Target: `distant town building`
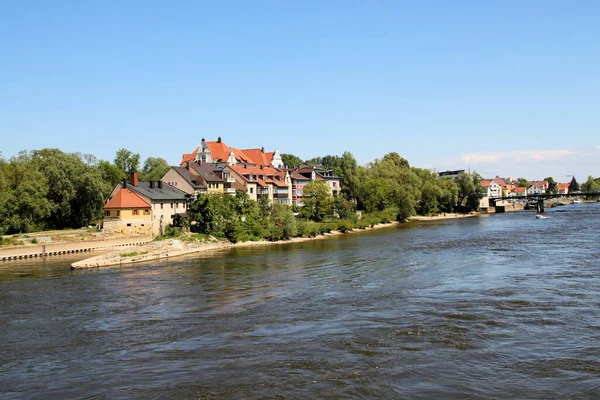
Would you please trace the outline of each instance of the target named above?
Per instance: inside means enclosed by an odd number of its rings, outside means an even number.
[[[465,170],[453,170],[451,171],[446,171],[438,172],[438,177],[442,178],[445,177],[455,178],[459,176],[461,174],[465,172]]]

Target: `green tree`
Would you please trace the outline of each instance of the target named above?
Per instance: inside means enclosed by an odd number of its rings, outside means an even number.
[[[588,193],[596,191],[600,189],[600,185],[597,182],[592,175],[589,175],[585,183],[581,185],[581,190],[584,192]]]
[[[97,168],[105,185],[104,195],[108,195],[117,184],[123,180],[128,178],[126,174],[117,166],[105,160],[100,160],[97,165]]]
[[[121,170],[124,175],[128,177],[135,172],[139,172],[140,159],[140,155],[137,153],[133,153],[127,149],[121,148],[116,153],[114,160],[114,164]]]
[[[357,199],[359,183],[361,172],[357,162],[353,155],[347,151],[342,154],[340,159],[339,166],[336,171],[336,173],[340,178],[341,193],[345,195],[348,199],[353,200]]]
[[[486,190],[481,183],[481,177],[476,173],[471,174],[463,173],[456,178],[456,182],[458,187],[458,206],[461,207],[467,211],[477,211],[479,208],[479,202],[486,195]]]
[[[558,186],[554,179],[551,177],[546,177],[544,180],[548,182],[548,187],[546,191],[547,194],[554,194],[558,193]]]
[[[344,196],[337,196],[334,200],[334,210],[337,215],[342,219],[350,219],[356,217],[356,209],[355,204],[351,201],[347,200]]]
[[[96,168],[85,163],[75,154],[67,154],[57,149],[43,149],[32,152],[32,164],[46,177],[48,184],[47,198],[50,202],[51,212],[46,221],[47,226],[55,229],[72,228],[78,228],[96,222],[100,215],[104,202],[103,192],[105,188],[100,171]]]
[[[51,213],[51,204],[47,197],[48,193],[48,183],[45,176],[33,165],[30,153],[23,151],[17,156],[12,158],[8,163],[3,160],[0,164],[0,170],[2,188],[0,195],[0,232],[13,233],[28,232],[44,228],[46,219]]]
[[[332,215],[333,211],[333,196],[331,196],[329,189],[325,182],[320,180],[310,182],[304,186],[303,192],[304,200],[304,204],[301,210],[301,215],[314,221],[320,222],[326,217]]]
[[[526,178],[518,178],[517,183],[519,187],[529,188],[531,186]]]
[[[148,157],[145,161],[140,174],[140,181],[159,181],[170,168],[169,164],[164,158],[156,157]]]
[[[283,153],[285,154],[281,154],[281,158],[284,165],[285,166],[289,168],[293,168],[298,167],[304,164],[304,162],[298,157],[292,154]]]
[[[571,182],[570,180],[569,189],[568,187],[569,192],[576,192],[580,191],[580,187],[575,177],[573,175]]]

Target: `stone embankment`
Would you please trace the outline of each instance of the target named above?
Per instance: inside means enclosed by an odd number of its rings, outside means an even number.
[[[23,246],[0,249],[0,261],[16,260],[30,258],[51,256],[65,254],[95,251],[96,250],[109,250],[117,248],[124,248],[134,246],[141,246],[153,240],[150,236],[137,236],[135,237],[90,241],[42,244],[37,245]]]

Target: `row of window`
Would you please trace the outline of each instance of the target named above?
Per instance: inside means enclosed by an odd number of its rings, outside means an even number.
[[[170,208],[172,209],[180,205],[185,209],[186,207],[186,203],[170,203]],[[136,209],[132,209],[132,215],[141,215],[140,210]],[[109,210],[105,210],[104,216],[110,217],[111,215],[111,211]],[[150,210],[146,209],[143,210],[143,215],[150,215]],[[120,218],[120,210],[116,210],[116,216]],[[160,206],[161,209],[164,209],[164,203],[161,203]]]

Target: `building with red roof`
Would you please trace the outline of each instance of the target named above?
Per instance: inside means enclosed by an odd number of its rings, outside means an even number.
[[[130,189],[121,187],[107,202],[104,208],[104,221],[103,228],[112,232],[117,232],[147,234],[151,234],[152,228],[151,205],[140,196]]]

